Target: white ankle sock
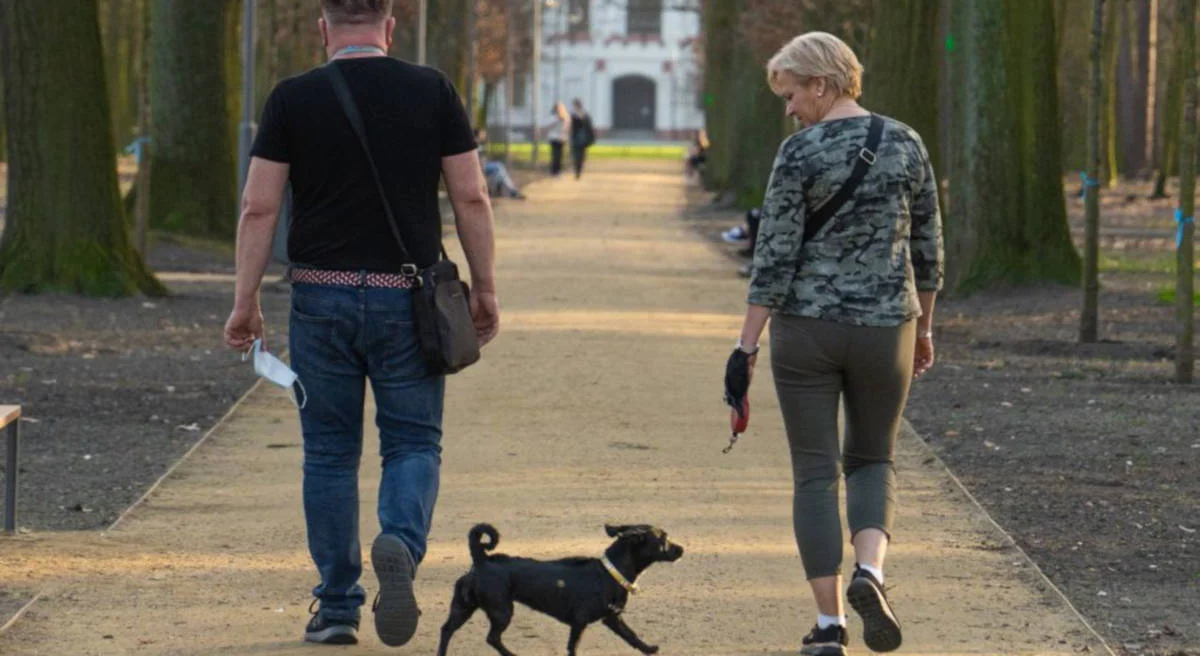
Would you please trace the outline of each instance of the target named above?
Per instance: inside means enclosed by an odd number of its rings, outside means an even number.
[[[859,568],[873,575],[879,584],[882,585],[884,581],[884,576],[881,569],[868,565],[858,564]]]
[[[818,614],[818,628],[823,629],[834,625],[846,627],[846,618],[844,615],[840,616],[830,616],[822,614]]]

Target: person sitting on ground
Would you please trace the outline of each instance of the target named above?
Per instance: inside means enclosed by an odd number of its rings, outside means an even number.
[[[502,196],[525,201],[526,196],[518,189],[511,177],[504,163],[499,161],[489,159],[486,153],[486,146],[487,134],[486,129],[480,128],[475,132],[478,145],[478,152],[481,166],[486,179],[489,194],[493,196]]]
[[[706,162],[707,156],[707,152],[710,146],[706,131],[704,128],[697,131],[685,162],[685,168],[686,174],[689,179],[695,177]]]

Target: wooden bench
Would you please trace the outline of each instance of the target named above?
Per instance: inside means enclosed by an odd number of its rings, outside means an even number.
[[[5,462],[6,480],[4,531],[8,533],[15,533],[16,527],[17,489],[18,477],[19,427],[21,412],[20,406],[10,406],[0,405],[0,431],[6,432],[6,458]]]

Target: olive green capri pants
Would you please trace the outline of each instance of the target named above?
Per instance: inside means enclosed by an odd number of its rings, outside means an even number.
[[[878,528],[890,537],[895,500],[894,446],[912,378],[915,336],[915,320],[896,327],[872,327],[776,314],[770,324],[770,349],[772,370],[790,447],[794,481],[793,525],[802,561],[809,579],[838,575],[843,557],[842,528],[838,506],[841,473],[846,478],[847,516],[852,536],[864,528]],[[846,429],[844,447],[839,449],[839,400],[844,401]]]

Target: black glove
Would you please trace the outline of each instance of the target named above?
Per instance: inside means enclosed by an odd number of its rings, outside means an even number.
[[[744,403],[750,384],[750,355],[740,349],[735,348],[727,361],[725,377],[725,402],[733,408],[741,418],[743,413]]]

